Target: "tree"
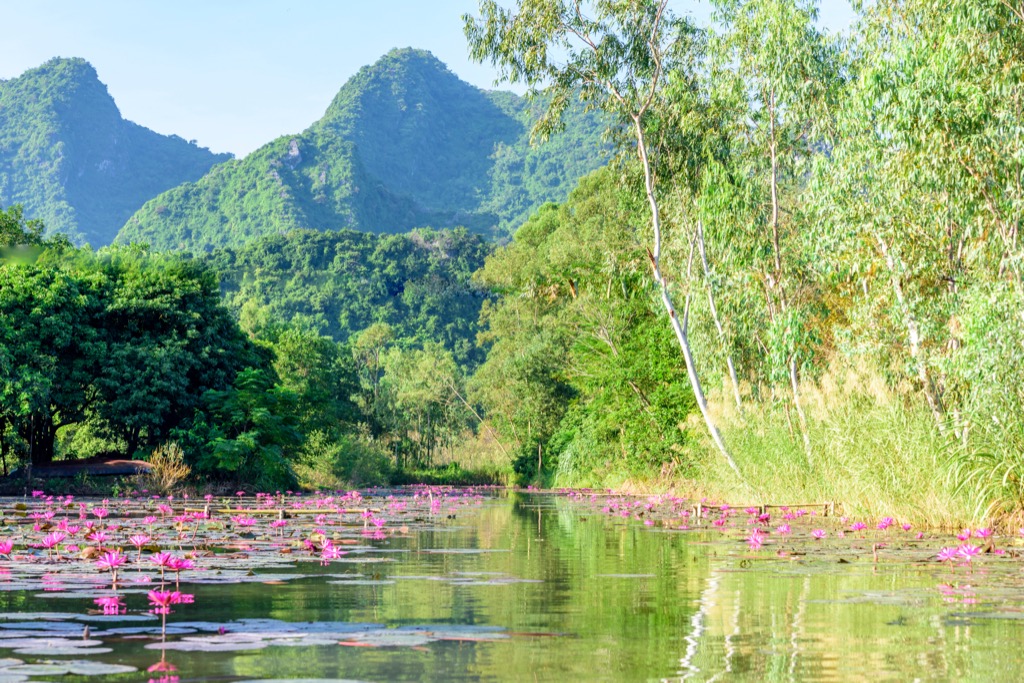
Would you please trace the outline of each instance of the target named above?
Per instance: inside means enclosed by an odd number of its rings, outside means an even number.
[[[141,450],[147,452],[167,440],[170,431],[192,416],[206,390],[225,390],[242,368],[267,361],[241,332],[221,303],[215,274],[201,263],[174,256],[152,254],[138,248],[111,248],[93,258],[85,257],[85,267],[95,268],[107,283],[99,325],[106,345],[106,357],[98,368],[94,384],[98,399],[91,414],[97,433],[118,442],[129,457]]]
[[[815,280],[810,271],[806,236],[801,233],[801,195],[813,161],[834,145],[833,123],[844,82],[836,43],[816,29],[816,4],[805,0],[717,0],[714,17],[717,29],[709,41],[711,57],[707,93],[725,151],[719,158],[726,171],[703,189],[720,197],[703,202],[717,242],[735,254],[735,263],[755,275],[760,292],[750,297],[740,293],[744,305],[731,308],[741,312],[751,298],[761,299],[764,313],[743,331],[749,336],[766,331],[761,342],[767,350],[768,380],[772,385],[788,385],[806,451],[811,455],[806,419],[799,398],[800,367],[810,367],[813,336],[808,327],[818,298],[814,290]],[[722,201],[723,183],[742,183],[743,190]]]
[[[463,19],[472,57],[480,61],[488,60],[500,67],[503,80],[527,84],[533,94],[542,90],[551,103],[534,131],[542,137],[556,130],[561,116],[577,94],[586,103],[601,107],[613,115],[633,136],[650,213],[651,243],[649,257],[651,272],[686,365],[691,387],[708,432],[729,466],[741,476],[710,413],[688,338],[689,294],[681,317],[676,309],[668,281],[663,274],[662,251],[662,215],[658,200],[660,195],[652,153],[650,126],[669,72],[682,76],[694,73],[703,38],[701,32],[666,9],[667,0],[640,0],[618,3],[605,0],[586,4],[592,16],[585,15],[583,2],[566,3],[559,0],[520,0],[514,10],[502,8],[493,0],[480,1],[480,20],[468,15]]]
[[[0,326],[0,347],[4,348],[3,376],[0,380],[0,413],[7,424],[13,425],[35,464],[44,465],[53,460],[57,429],[83,421],[98,397],[93,383],[106,350],[99,322],[101,294],[97,290],[97,280],[43,265],[5,263],[0,266],[0,319],[6,322]]]
[[[297,398],[293,392],[277,384],[272,371],[258,368],[247,368],[239,373],[231,387],[224,390],[211,390],[204,394],[202,408],[196,415],[189,429],[176,435],[195,464],[197,474],[216,479],[232,477],[241,482],[249,482],[266,491],[291,486],[296,482],[292,465],[304,441],[297,409]]]

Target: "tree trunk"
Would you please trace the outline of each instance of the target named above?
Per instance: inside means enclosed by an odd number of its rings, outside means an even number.
[[[52,416],[36,414],[30,422],[31,463],[35,466],[46,466],[52,464],[54,458],[55,436],[56,429],[54,425]]]
[[[808,431],[807,421],[799,400],[799,382],[795,354],[790,357],[789,366],[789,371],[792,393],[794,407],[797,413],[802,438],[809,464],[811,464],[812,452]]]
[[[669,316],[670,322],[684,357],[688,376],[694,396],[707,428],[709,434],[728,465],[742,481],[742,474],[731,456],[709,411],[696,368],[688,338],[686,324],[680,322],[671,298],[667,283],[662,275],[660,267],[661,239],[660,213],[654,189],[654,184],[640,114],[633,117],[637,141],[637,146],[644,174],[645,188],[652,215],[653,241],[653,248],[649,253],[654,278],[659,287],[662,302]],[[686,303],[687,319],[689,306],[689,294]]]
[[[891,253],[887,244],[881,236],[876,234],[876,240],[885,259],[890,272],[890,283],[899,306],[904,316],[904,321],[908,331],[908,340],[911,357],[917,367],[918,376],[928,404],[940,434],[945,434],[945,422],[944,409],[933,382],[928,372],[926,360],[920,347],[921,338],[917,321],[906,299],[900,280],[900,272],[901,268],[897,268],[897,262]]]
[[[737,376],[733,361],[718,313],[711,281],[710,271],[706,255],[705,244],[702,223],[699,219],[697,225],[697,243],[706,283],[710,310],[719,338],[725,351],[727,365],[732,385],[735,402],[738,410],[742,410],[742,403]]]

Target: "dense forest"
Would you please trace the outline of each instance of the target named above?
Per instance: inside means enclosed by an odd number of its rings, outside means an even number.
[[[464,18],[471,54],[536,93],[536,140],[557,140],[563,117],[585,106],[601,111],[618,156],[582,180],[564,203],[540,205],[506,241],[491,245],[466,230],[422,230],[400,235],[287,231],[203,253],[177,256],[129,246],[92,253],[47,240],[14,209],[6,213],[6,244],[24,244],[1,266],[4,321],[27,315],[25,325],[4,325],[3,441],[5,457],[23,457],[32,434],[51,429],[61,452],[149,450],[174,440],[195,470],[226,478],[325,485],[332,481],[383,478],[389,470],[460,460],[468,449],[486,449],[511,480],[558,485],[644,485],[733,498],[841,501],[850,512],[895,513],[938,524],[1024,511],[1024,387],[1022,249],[1024,11],[1001,0],[881,0],[864,7],[849,35],[835,37],[818,29],[815,3],[803,0],[715,0],[710,28],[673,15],[664,2],[591,3],[579,12],[558,2],[502,4],[482,0],[479,15]],[[122,377],[93,359],[132,353],[151,374]],[[155,408],[147,397],[156,381],[183,388],[192,398]],[[43,304],[86,327],[87,335],[33,317]],[[164,325],[131,331],[125,308],[153,314]],[[431,187],[416,185],[417,169],[407,169],[406,191],[429,207]],[[63,355],[29,366],[48,334]],[[137,384],[135,407],[111,386]],[[341,94],[332,109],[352,114]],[[190,230],[183,214],[169,223]]]
[[[1020,512],[1024,498],[1021,420],[1024,323],[1021,283],[1022,135],[1019,123],[1024,91],[1024,15],[1015,4],[991,0],[883,0],[867,5],[848,39],[825,35],[816,26],[816,3],[794,0],[716,0],[712,28],[702,29],[670,13],[662,2],[596,3],[583,14],[557,3],[522,4],[510,9],[486,0],[465,23],[473,55],[499,65],[508,79],[546,92],[554,104],[541,125],[557,122],[561,104],[575,93],[618,117],[622,155],[617,186],[628,212],[600,235],[608,246],[557,262],[549,258],[537,223],[527,224],[482,272],[508,288],[488,326],[497,339],[481,372],[504,362],[503,340],[522,360],[534,343],[568,337],[578,354],[596,348],[609,355],[615,331],[638,343],[643,333],[624,324],[603,327],[597,310],[584,316],[588,330],[563,313],[597,299],[629,298],[625,275],[645,281],[639,295],[667,331],[661,343],[685,369],[694,411],[676,403],[680,429],[693,446],[660,457],[699,489],[841,500],[852,509],[901,510],[942,522],[975,514]],[[589,424],[604,415],[586,388],[596,377],[593,368],[569,366],[569,403],[548,400],[553,382],[566,382],[565,365],[539,370],[546,381],[525,384],[548,420],[506,409],[520,385],[485,381],[484,405],[522,435],[531,424],[543,424],[555,480],[586,462],[578,481],[599,481],[602,463],[633,477],[631,461],[656,448],[633,449],[626,428],[595,441]],[[537,333],[524,341],[502,320],[532,292],[541,293]],[[634,410],[658,403],[636,390]],[[629,310],[625,303],[609,303],[618,316]],[[645,389],[639,373],[624,378]]]
[[[413,233],[407,236],[304,233],[257,243],[239,253],[217,252],[208,257],[244,284],[227,299],[239,307],[234,312],[224,305],[216,271],[203,259],[151,251],[143,247],[111,247],[98,252],[74,247],[65,237],[45,238],[40,221],[25,221],[19,206],[0,213],[0,456],[6,473],[17,464],[47,465],[56,458],[101,455],[142,456],[169,449],[192,474],[208,482],[249,483],[265,488],[385,482],[395,464],[408,470],[428,465],[469,429],[469,405],[452,396],[465,394],[463,366],[474,361],[469,343],[483,296],[468,281],[486,251],[480,240],[461,231]],[[337,259],[359,259],[363,270],[351,275],[363,300],[352,299],[330,323],[312,313],[324,291],[296,286],[304,277],[325,283]],[[306,262],[292,261],[288,273],[280,260],[302,256]],[[280,287],[285,274],[291,286]]]

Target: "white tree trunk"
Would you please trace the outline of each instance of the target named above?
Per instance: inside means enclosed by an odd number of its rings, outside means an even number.
[[[885,259],[890,272],[890,283],[899,306],[903,314],[908,332],[908,340],[911,357],[917,366],[918,376],[928,404],[940,434],[945,434],[945,423],[944,410],[927,368],[927,364],[921,346],[921,337],[917,321],[906,299],[900,280],[900,269],[887,244],[881,235],[876,235],[876,240]]]
[[[637,140],[638,153],[643,168],[646,192],[652,214],[653,248],[649,254],[654,278],[660,289],[662,302],[669,316],[671,325],[683,354],[689,380],[699,409],[705,422],[709,434],[729,466],[742,481],[742,474],[728,451],[720,433],[710,413],[695,365],[685,323],[680,321],[670,295],[669,289],[660,269],[661,241],[660,213],[654,189],[653,177],[640,115],[636,114],[633,118]],[[689,294],[687,300],[687,311],[689,303]]]
[[[738,410],[742,410],[742,403],[737,376],[733,361],[718,313],[715,301],[710,272],[706,255],[705,244],[702,223],[699,219],[697,225],[697,245],[705,277],[710,311],[720,340],[725,351],[727,365],[732,385],[735,402]]]

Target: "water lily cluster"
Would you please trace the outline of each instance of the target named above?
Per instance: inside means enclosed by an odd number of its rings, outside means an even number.
[[[796,543],[803,541],[800,553],[812,552],[815,544],[824,544],[831,552],[841,551],[844,545],[853,550],[870,550],[876,562],[880,551],[894,547],[913,550],[918,557],[954,567],[969,567],[985,556],[999,557],[1016,555],[1006,547],[1015,539],[998,539],[992,528],[964,529],[954,534],[955,543],[949,543],[947,536],[939,532],[926,533],[914,529],[912,524],[887,516],[874,520],[854,519],[844,516],[826,516],[828,506],[735,506],[706,499],[696,501],[670,496],[633,497],[603,492],[570,492],[569,496],[588,503],[606,515],[640,521],[646,526],[679,531],[720,532],[742,540],[749,551],[764,551],[774,549],[778,556],[785,557],[791,554]],[[1019,537],[1024,540],[1024,528],[1020,528]]]

